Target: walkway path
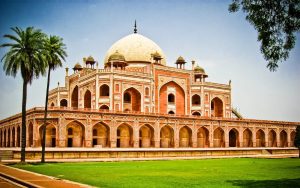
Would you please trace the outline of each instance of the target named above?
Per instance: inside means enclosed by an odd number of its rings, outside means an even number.
[[[14,182],[16,182],[26,187],[39,188],[54,188],[52,187],[59,188],[87,188],[92,186],[90,186],[73,182],[67,180],[63,180],[52,177],[47,176],[19,169],[7,166],[0,164],[0,177],[6,178],[3,180],[0,179],[0,187],[10,187],[14,188],[19,186],[13,184],[5,180],[6,179],[8,179]]]

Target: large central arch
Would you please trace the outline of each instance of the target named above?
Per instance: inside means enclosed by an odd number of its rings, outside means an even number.
[[[211,104],[211,115],[214,117],[223,117],[223,103],[221,99],[217,97],[216,97],[212,99]]]
[[[162,86],[159,92],[159,108],[160,113],[168,114],[168,107],[169,103],[170,95],[172,95],[176,98],[174,98],[174,103],[170,102],[170,104],[175,106],[176,108],[176,114],[183,115],[185,114],[185,94],[183,89],[176,83],[172,81],[167,83]]]
[[[123,110],[126,111],[141,111],[141,96],[140,92],[136,89],[131,87],[125,90],[123,96]]]

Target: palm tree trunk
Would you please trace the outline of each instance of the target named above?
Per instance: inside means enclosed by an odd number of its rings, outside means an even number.
[[[25,163],[25,155],[26,139],[26,109],[27,93],[27,83],[24,78],[23,83],[23,88],[22,105],[22,134],[21,151],[21,163]]]
[[[44,113],[44,122],[42,132],[43,133],[42,140],[42,155],[41,162],[44,163],[45,161],[45,148],[46,142],[45,144],[46,140],[46,128],[47,124],[46,124],[47,119],[48,105],[48,100],[49,88],[50,78],[51,66],[50,68],[49,66],[48,71],[47,85],[46,92],[45,108]]]

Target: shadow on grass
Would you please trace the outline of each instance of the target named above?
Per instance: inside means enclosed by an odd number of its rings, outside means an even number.
[[[226,181],[234,186],[238,186],[246,188],[255,188],[259,187],[268,188],[274,188],[279,187],[277,188],[287,187],[291,188],[296,187],[300,187],[300,178],[296,178],[298,179],[286,179],[268,180],[234,180]]]

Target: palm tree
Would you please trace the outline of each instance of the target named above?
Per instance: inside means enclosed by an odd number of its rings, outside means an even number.
[[[48,75],[47,79],[46,98],[45,102],[44,121],[42,132],[43,136],[42,137],[42,157],[41,162],[44,163],[45,161],[45,151],[46,131],[47,120],[48,102],[49,87],[50,79],[50,71],[62,66],[62,60],[65,61],[65,57],[67,56],[65,45],[62,41],[63,39],[57,36],[51,36],[52,35],[44,40],[44,48],[43,52],[46,58],[48,65]]]
[[[45,74],[46,66],[43,54],[41,53],[43,37],[44,39],[45,35],[40,30],[33,27],[28,27],[24,30],[18,27],[13,27],[15,28],[11,28],[15,33],[17,35],[12,35],[8,34],[3,36],[13,42],[11,43],[3,43],[0,47],[10,47],[9,51],[5,54],[1,60],[2,61],[4,60],[3,68],[7,75],[11,75],[15,78],[19,70],[23,79],[22,114],[22,121],[21,156],[21,162],[25,162],[26,133],[26,112],[27,90],[27,85],[32,83],[34,78],[38,78],[40,74]]]

